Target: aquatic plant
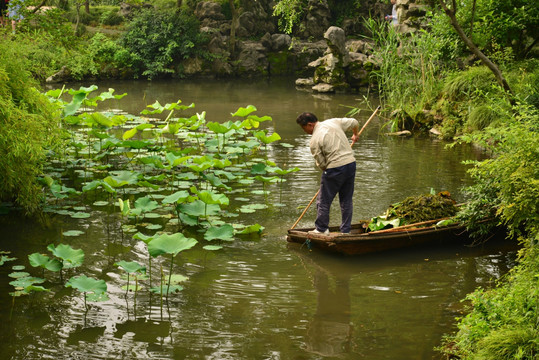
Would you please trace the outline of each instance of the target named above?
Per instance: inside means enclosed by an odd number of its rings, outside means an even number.
[[[78,275],[80,276],[75,276],[69,279],[65,285],[65,287],[70,287],[78,290],[83,293],[84,303],[85,309],[88,309],[87,305],[87,301],[95,302],[106,301],[109,299],[106,293],[107,289],[107,285],[105,281],[92,278],[85,275]]]
[[[169,277],[167,285],[166,295],[167,301],[171,285],[172,274],[174,261],[174,257],[181,252],[190,249],[199,242],[195,239],[186,237],[180,233],[168,234],[164,233],[151,240],[148,244],[148,251],[152,257],[168,254],[170,255],[170,264]]]

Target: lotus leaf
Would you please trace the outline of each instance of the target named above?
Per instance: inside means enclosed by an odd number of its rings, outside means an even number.
[[[272,135],[268,136],[266,135],[264,131],[254,132],[255,137],[261,141],[262,143],[266,144],[266,145],[276,141],[280,140],[281,138],[279,134],[275,132]]]
[[[65,285],[67,287],[71,287],[76,289],[81,292],[86,293],[91,292],[97,294],[105,293],[107,290],[107,283],[103,280],[99,280],[89,277],[85,275],[79,275],[81,276],[76,276],[69,279]]]
[[[16,271],[18,272],[13,272],[7,275],[10,277],[18,279],[18,278],[22,278],[30,276],[30,274],[26,272]]]
[[[193,238],[186,238],[182,233],[168,234],[165,233],[160,235],[152,240],[148,244],[148,250],[151,256],[156,257],[163,254],[171,254],[174,256],[180,252],[191,248],[197,244],[197,240]]]
[[[191,191],[193,191],[198,196],[199,200],[203,201],[206,204],[213,204],[228,205],[229,203],[229,199],[226,195],[212,192],[207,190],[198,191],[195,187],[191,187]]]
[[[49,244],[47,248],[53,255],[62,260],[63,268],[73,268],[82,265],[84,258],[84,251],[81,249],[74,250],[71,246],[64,244],[59,244],[56,248],[53,244]]]
[[[128,273],[137,273],[142,274],[146,272],[146,267],[145,267],[134,261],[130,262],[128,262],[123,260],[116,263],[114,264],[119,267],[120,267],[125,271]]]
[[[238,234],[242,234],[243,235],[245,234],[260,233],[264,230],[264,227],[258,224],[254,224],[244,228],[242,231],[238,232]]]
[[[204,239],[208,241],[217,240],[229,241],[233,241],[234,237],[234,229],[232,226],[227,224],[219,227],[210,227],[206,232],[204,236]]]
[[[166,284],[171,283],[169,284],[174,285],[187,281],[189,278],[183,275],[179,274],[171,274],[164,284]]]
[[[0,258],[0,266],[4,264],[4,263],[8,261],[13,261],[17,259],[15,258],[11,258],[5,255],[2,255]]]
[[[169,285],[171,286],[163,287],[164,288],[158,287],[154,287],[150,288],[150,292],[163,295],[164,294],[179,292],[183,290],[184,288],[180,285]]]
[[[17,279],[10,282],[9,284],[16,288],[16,290],[21,290],[35,284],[40,284],[46,281],[42,278],[32,277],[28,277],[30,276],[26,277],[18,278]]]
[[[134,204],[136,209],[140,209],[143,212],[148,212],[152,211],[158,207],[160,205],[155,201],[153,200],[148,197],[141,197],[136,200]]]
[[[190,196],[189,192],[185,190],[181,190],[163,198],[162,203],[166,204],[181,203],[189,200],[191,196]]]
[[[202,248],[208,251],[216,251],[221,249],[224,247],[217,245],[207,245]]]
[[[256,107],[252,105],[248,105],[246,108],[242,107],[239,108],[235,113],[231,113],[232,116],[245,117],[252,113],[252,112],[257,111],[257,109]]]
[[[220,206],[216,204],[205,204],[202,200],[197,200],[193,202],[186,204],[178,204],[177,209],[181,212],[191,216],[198,217],[203,216],[214,215],[218,214],[220,210]]]
[[[56,259],[51,259],[47,256],[43,254],[37,253],[32,254],[28,255],[29,262],[32,267],[41,267],[46,269],[50,271],[56,272],[62,269],[62,263]]]

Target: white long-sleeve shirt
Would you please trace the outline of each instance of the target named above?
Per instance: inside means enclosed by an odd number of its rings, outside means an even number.
[[[333,168],[345,165],[355,161],[355,158],[349,141],[345,132],[355,128],[359,128],[359,124],[357,120],[352,118],[333,118],[321,122],[317,122],[313,130],[312,137],[310,141],[310,146],[311,152],[315,160],[317,166],[322,170]]]

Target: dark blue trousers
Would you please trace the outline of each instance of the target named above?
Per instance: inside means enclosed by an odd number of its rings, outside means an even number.
[[[315,222],[316,229],[322,232],[329,228],[329,218],[331,203],[338,193],[342,219],[340,227],[341,232],[345,233],[349,233],[351,229],[351,224],[353,212],[353,198],[356,167],[356,163],[354,162],[336,168],[326,169],[322,174],[321,179],[320,192],[317,201],[317,218]]]

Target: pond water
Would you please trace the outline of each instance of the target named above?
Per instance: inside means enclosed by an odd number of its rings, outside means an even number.
[[[463,314],[462,298],[478,286],[487,287],[514,265],[514,247],[491,243],[478,247],[451,246],[440,249],[427,248],[356,257],[333,256],[286,243],[285,235],[318,189],[319,175],[308,149],[309,138],[295,123],[296,116],[303,111],[313,111],[320,119],[344,116],[351,106],[363,108],[358,117],[362,125],[377,105],[375,98],[365,103],[361,94],[316,95],[295,89],[292,78],[267,81],[253,80],[144,81],[97,83],[101,91],[113,87],[117,93],[129,93],[124,99],[108,101],[106,106],[136,114],[157,100],[163,104],[181,99],[184,104],[195,103],[197,112],[206,111],[208,121],[225,121],[240,107],[255,105],[259,116],[270,115],[274,122],[264,125],[279,133],[285,146],[272,143],[267,156],[281,167],[298,167],[300,171],[287,175],[283,188],[277,184],[265,185],[271,192],[249,200],[270,205],[251,213],[241,213],[235,221],[261,224],[264,228],[263,235],[238,239],[216,252],[205,251],[199,245],[176,256],[173,273],[189,276],[181,292],[172,295],[162,304],[159,296],[143,290],[135,297],[121,289],[126,281],[114,263],[123,260],[146,264],[148,255],[144,244],[120,230],[125,220],[112,208],[91,207],[90,218],[79,219],[53,214],[42,222],[25,219],[12,213],[0,217],[0,249],[19,259],[0,266],[0,358],[5,359],[355,359],[429,359],[438,357],[435,349],[443,334],[454,330],[454,317]],[[449,150],[444,142],[428,138],[392,138],[382,135],[381,126],[385,120],[377,117],[368,127],[354,147],[358,166],[354,206],[354,220],[366,219],[380,214],[391,204],[412,196],[447,189],[458,202],[466,201],[461,188],[470,183],[463,160],[480,159],[484,154],[470,146],[457,146]],[[74,272],[106,280],[110,300],[90,304],[86,312],[81,294],[60,285],[57,274],[46,276],[51,293],[38,293],[14,299],[7,294],[13,290],[9,283],[13,265],[26,265],[29,272],[36,272],[28,264],[27,255],[33,252],[47,253],[46,246],[60,241],[85,250],[85,264]],[[297,226],[311,226],[315,217],[314,205]],[[331,212],[332,224],[338,224],[339,213],[337,200]],[[73,237],[62,236],[66,230],[80,230],[82,235]],[[245,201],[241,193],[235,201],[231,194],[231,208]],[[154,260],[154,276],[159,277],[159,261]]]

